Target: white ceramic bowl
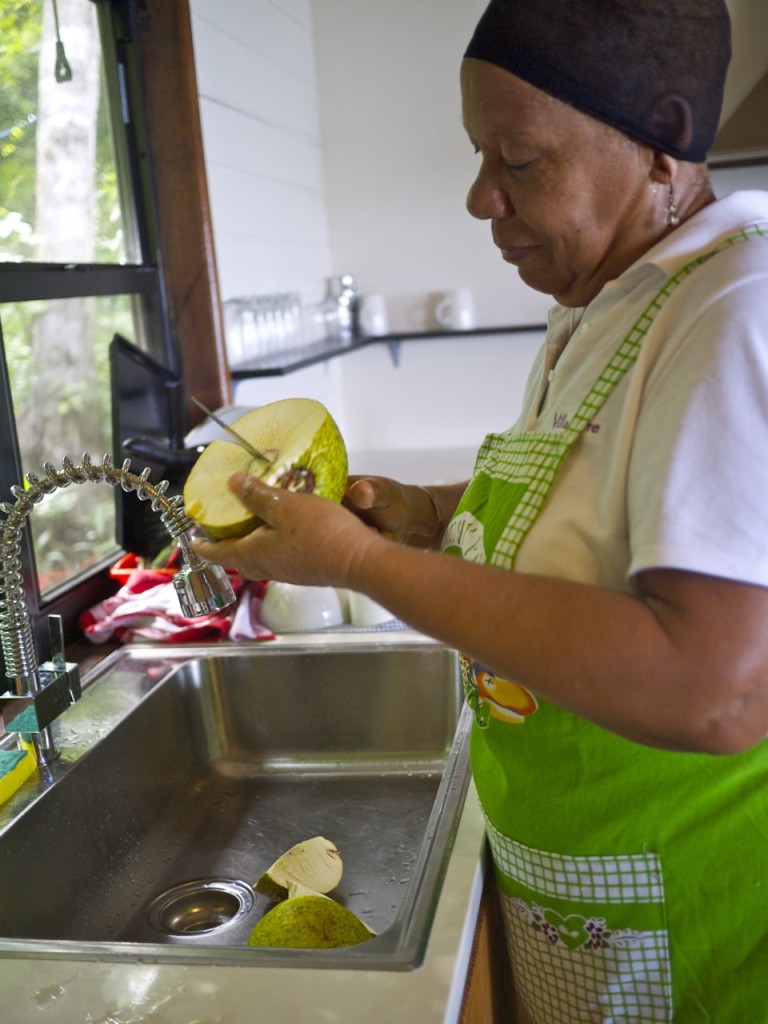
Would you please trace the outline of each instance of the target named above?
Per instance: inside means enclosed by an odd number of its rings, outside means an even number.
[[[300,586],[271,580],[267,585],[259,616],[263,625],[274,632],[301,631],[309,631],[325,628],[343,623],[345,619],[344,612],[339,596],[333,587]]]
[[[348,591],[349,617],[351,624],[358,627],[374,627],[390,621],[395,617],[391,612],[365,595],[352,591]]]

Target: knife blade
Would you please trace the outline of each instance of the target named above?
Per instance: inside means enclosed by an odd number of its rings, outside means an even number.
[[[255,458],[270,465],[275,461],[259,451],[220,417],[207,408],[203,403],[194,396],[190,396],[192,401],[204,412],[219,426],[237,443]]]

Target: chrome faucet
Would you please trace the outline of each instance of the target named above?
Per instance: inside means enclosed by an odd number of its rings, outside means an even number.
[[[130,472],[130,459],[117,469],[106,454],[96,466],[88,454],[84,454],[80,466],[64,457],[60,470],[46,461],[43,478],[28,472],[23,487],[12,486],[15,503],[0,503],[0,512],[7,518],[0,526],[0,636],[6,671],[6,694],[0,688],[0,708],[13,717],[6,724],[6,731],[31,734],[39,764],[50,764],[58,755],[49,726],[66,708],[80,697],[79,666],[65,660],[62,622],[59,616],[50,616],[51,660],[39,665],[22,585],[21,540],[23,526],[32,509],[44,496],[64,487],[89,481],[122,487],[125,492],[135,492],[140,500],[150,500],[152,509],[160,513],[161,521],[181,549],[183,565],[172,579],[184,617],[198,617],[223,609],[234,602],[235,595],[225,570],[200,558],[190,546],[191,532],[196,524],[184,513],[182,496],[166,498],[167,480],[154,485],[149,482],[149,467],[137,475]]]

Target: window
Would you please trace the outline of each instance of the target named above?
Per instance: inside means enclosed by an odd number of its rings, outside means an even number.
[[[83,0],[14,0],[0,12],[0,336],[2,351],[0,404],[4,429],[0,449],[0,487],[4,498],[28,470],[40,475],[45,461],[58,465],[66,454],[77,463],[85,450],[97,460],[115,451],[111,430],[109,343],[116,332],[174,366],[156,254],[152,204],[139,154],[144,146],[141,113],[136,102],[136,3]],[[34,602],[48,597],[116,557],[115,498],[111,488],[87,485],[60,490],[46,498],[31,516],[30,590]]]
[[[203,417],[189,396],[194,394],[212,409],[232,398],[219,294],[203,152],[188,0],[43,0],[8,0],[0,6],[0,500],[13,500],[9,489],[27,472],[42,472],[42,462],[112,452],[107,349],[114,332],[123,335],[183,380],[183,430],[189,429]],[[46,653],[46,613],[61,613],[70,638],[77,637],[76,614],[105,595],[111,585],[105,571],[116,555],[114,494],[110,488],[85,484],[57,492],[33,513],[23,555],[26,598],[41,653]],[[59,109],[82,89],[65,118],[46,124],[54,103]],[[57,168],[50,181],[49,158]],[[137,473],[144,463],[132,460]]]

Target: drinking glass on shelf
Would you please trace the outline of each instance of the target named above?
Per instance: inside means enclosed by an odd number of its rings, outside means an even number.
[[[246,358],[247,348],[244,317],[246,300],[235,298],[227,300],[223,303],[224,321],[226,346],[230,364],[234,366],[241,364]]]
[[[232,365],[238,365],[257,359],[291,350],[302,344],[302,302],[298,293],[281,293],[269,295],[257,295],[227,300],[224,304],[227,348]]]

